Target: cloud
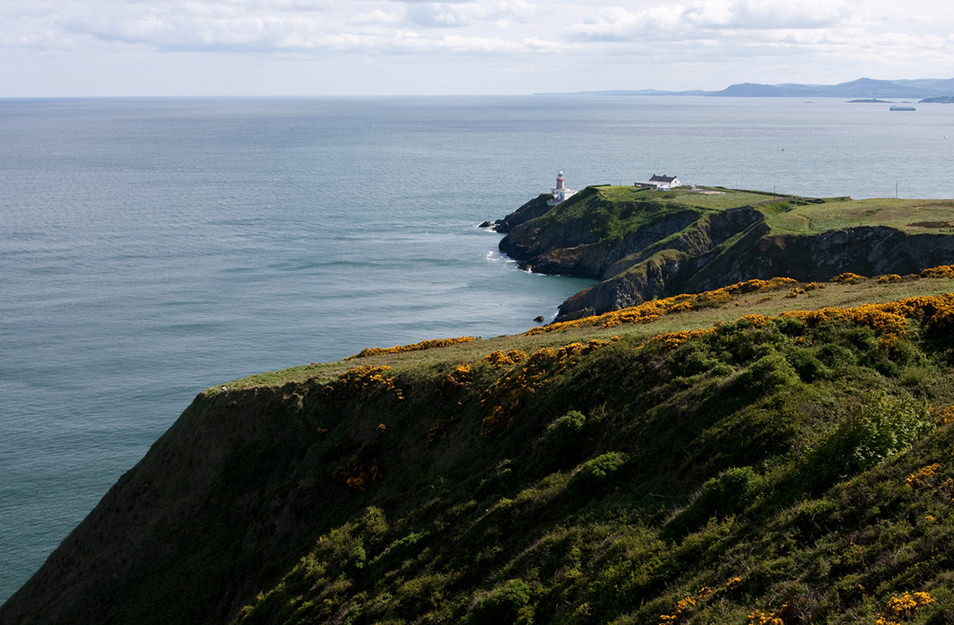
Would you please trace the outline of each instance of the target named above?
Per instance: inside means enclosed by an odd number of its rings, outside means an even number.
[[[722,73],[731,82],[753,79],[759,70],[767,80],[788,81],[794,76],[822,80],[816,70],[877,74],[877,66],[888,68],[894,76],[948,73],[954,62],[954,14],[939,0],[837,0],[672,0],[611,0],[582,3],[577,0],[171,0],[41,0],[0,3],[0,54],[29,52],[34,58],[77,57],[92,50],[120,57],[132,50],[158,58],[186,55],[195,60],[242,54],[242,60],[263,59],[278,64],[280,59],[294,59],[294,63],[352,63],[360,70],[388,62],[428,83],[427,67],[482,64],[490,76],[506,66],[508,72],[547,73],[543,68],[561,67],[567,77],[575,70],[574,88],[626,87],[636,74],[644,77],[651,68],[667,67],[667,72],[649,72],[661,80],[680,73],[696,87],[700,80],[717,81]],[[671,87],[653,77],[653,86]]]
[[[348,50],[371,53],[407,50],[406,41],[415,41],[414,49],[444,50],[449,52],[482,50],[497,53],[548,49],[539,33],[521,33],[518,25],[528,23],[536,14],[536,7],[525,0],[495,0],[484,2],[395,2],[387,0],[360,0],[332,5],[331,0],[223,0],[199,3],[182,0],[89,0],[64,0],[57,5],[47,0],[40,0],[31,8],[12,10],[9,5],[0,9],[0,46],[62,49],[83,40],[150,46],[158,50],[287,52],[292,51]]]
[[[648,33],[671,32],[681,24],[682,7],[676,5],[663,7],[650,7],[636,12],[620,7],[605,7],[586,17],[580,22],[569,25],[568,31],[575,39],[598,41],[625,41]]]
[[[687,24],[700,28],[719,28],[753,30],[796,29],[813,29],[830,27],[838,24],[845,12],[846,4],[839,0],[802,0],[795,2],[784,0],[764,1],[760,0],[716,1],[698,4],[687,8],[683,11],[682,17]]]
[[[515,23],[527,22],[536,15],[536,8],[531,4],[523,0],[502,0],[478,2],[423,2],[415,1],[409,2],[405,0],[407,17],[413,23],[430,27],[458,27],[490,22],[502,27]]]
[[[845,12],[845,2],[841,0],[806,0],[796,3],[786,0],[708,0],[687,5],[673,4],[661,4],[633,10],[617,6],[604,7],[571,26],[574,37],[582,40],[603,41],[623,41],[648,36],[653,38],[672,37],[687,39],[709,36],[708,31],[745,30],[749,31],[829,28],[839,23]]]

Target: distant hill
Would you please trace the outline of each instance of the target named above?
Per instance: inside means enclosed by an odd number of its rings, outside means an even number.
[[[954,93],[954,79],[894,80],[878,80],[867,78],[863,78],[853,81],[831,85],[786,84],[768,85],[753,83],[743,83],[730,86],[723,90],[709,94],[715,96],[770,97],[838,97],[861,98],[883,97],[906,98],[923,98],[950,94]]]
[[[934,79],[880,80],[868,78],[861,78],[856,80],[833,85],[786,83],[772,85],[757,83],[740,83],[731,85],[719,91],[690,90],[684,91],[669,91],[652,89],[588,91],[560,94],[553,93],[540,95],[692,95],[734,97],[832,97],[865,98],[887,97],[898,98],[930,98],[942,96],[954,96],[954,79]]]

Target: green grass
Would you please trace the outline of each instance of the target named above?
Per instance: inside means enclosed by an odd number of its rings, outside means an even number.
[[[793,207],[790,211],[772,210],[763,211],[772,230],[777,233],[814,234],[832,230],[863,226],[883,225],[913,234],[935,233],[954,234],[954,200],[942,200],[876,199],[850,200],[831,200],[821,204],[809,204]]]
[[[801,199],[782,194],[727,189],[715,187],[701,187],[695,191],[682,187],[665,193],[626,186],[608,185],[596,187],[599,199],[616,204],[639,202],[650,202],[719,211],[744,206],[759,205],[774,233],[814,234],[831,230],[861,226],[884,225],[915,234],[922,234],[926,232],[954,233],[954,200],[910,199],[881,198],[858,200],[847,198],[834,198],[803,203]],[[764,206],[774,199],[778,200],[779,204]]]
[[[364,365],[393,367],[394,372],[449,370],[460,364],[476,360],[495,350],[519,349],[529,353],[545,347],[561,346],[568,343],[621,336],[644,340],[661,333],[710,327],[730,322],[746,314],[778,315],[784,311],[814,309],[826,307],[848,307],[871,303],[891,301],[907,297],[954,292],[954,280],[941,278],[924,278],[911,277],[902,280],[882,283],[874,278],[855,284],[824,283],[824,287],[811,290],[791,298],[789,290],[743,294],[724,306],[681,312],[665,316],[651,323],[628,325],[605,329],[589,327],[569,329],[542,335],[508,335],[449,346],[418,351],[373,356],[325,363],[301,365],[273,372],[262,373],[225,383],[226,388],[236,389],[260,386],[276,386],[313,379],[325,382],[333,380],[350,368]],[[216,394],[223,383],[207,389],[207,393]]]
[[[710,187],[700,187],[695,190],[680,187],[673,190],[663,192],[636,188],[631,186],[607,185],[596,188],[600,198],[612,203],[643,202],[663,202],[710,210],[723,210],[765,202],[774,199],[784,199],[791,196],[777,195],[766,193]]]
[[[241,612],[237,624],[388,623],[532,624],[795,623],[870,625],[882,615],[912,625],[936,625],[954,618],[954,464],[951,460],[954,426],[939,421],[954,403],[954,355],[950,338],[942,328],[914,323],[890,341],[866,322],[741,321],[679,344],[642,343],[641,332],[703,324],[747,313],[827,306],[951,290],[954,280],[910,279],[886,283],[831,284],[788,299],[785,293],[753,293],[722,308],[668,316],[653,325],[612,328],[622,338],[590,352],[502,367],[473,364],[468,382],[451,387],[439,372],[393,375],[406,392],[399,402],[389,393],[357,399],[328,392],[304,407],[324,432],[315,441],[315,454],[365,425],[387,422],[387,431],[365,441],[363,463],[381,467],[380,480],[360,492],[332,486],[315,492],[361,503],[361,511],[325,524],[319,538],[286,573]],[[470,344],[391,356],[390,362],[453,354],[480,347]],[[891,601],[905,593],[921,593],[922,602],[898,616]],[[569,330],[546,338],[563,343],[582,334]],[[428,422],[442,428],[444,436],[422,438]],[[540,337],[510,337],[512,348]]]

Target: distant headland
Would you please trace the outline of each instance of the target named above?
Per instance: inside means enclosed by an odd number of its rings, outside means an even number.
[[[559,308],[558,321],[605,313],[656,298],[713,289],[744,280],[788,276],[804,281],[825,280],[847,271],[865,275],[916,273],[920,268],[949,263],[954,256],[954,200],[817,198],[684,184],[675,176],[653,174],[648,181],[627,186],[601,185],[587,187],[563,201],[555,201],[557,190],[541,194],[502,219],[485,224],[506,235],[499,243],[501,251],[535,273],[568,275],[598,280],[597,284],[567,299]],[[557,186],[564,182],[562,171]]]
[[[790,83],[774,84],[746,83],[733,84],[719,91],[694,90],[672,91],[651,89],[587,91],[560,93],[539,93],[535,95],[661,96],[672,95],[730,97],[835,97],[858,98],[920,98],[927,102],[954,103],[954,78],[945,79],[880,80],[868,78],[860,78],[856,80],[831,85]]]

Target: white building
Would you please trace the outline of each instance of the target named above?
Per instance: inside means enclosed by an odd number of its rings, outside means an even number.
[[[676,176],[659,175],[653,174],[647,182],[638,182],[634,184],[637,186],[647,186],[659,191],[667,191],[679,186],[682,184]]]
[[[564,172],[560,171],[556,180],[556,187],[551,189],[552,198],[547,201],[548,206],[554,206],[560,203],[574,195],[576,191],[566,187],[565,184]]]

